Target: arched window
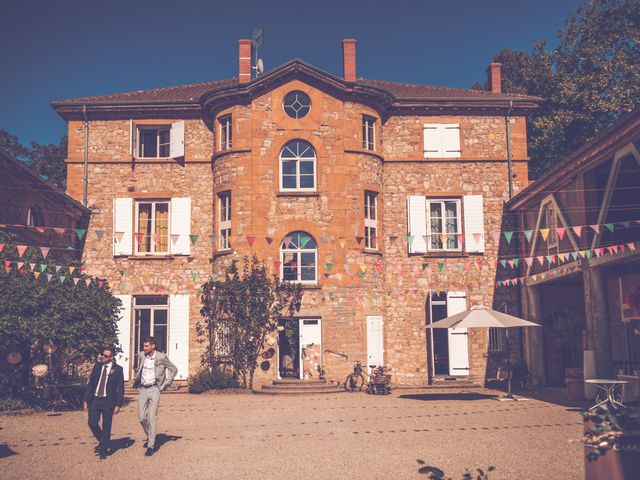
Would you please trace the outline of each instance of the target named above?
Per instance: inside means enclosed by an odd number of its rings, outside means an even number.
[[[311,144],[303,140],[294,140],[287,143],[282,150],[280,154],[280,189],[283,191],[314,191],[316,187],[316,154]]]
[[[314,239],[307,232],[297,231],[289,234],[285,237],[281,245],[280,252],[282,271],[281,277],[285,281],[304,283],[317,283],[317,245]]]
[[[43,226],[42,218],[37,208],[33,207],[30,207],[27,213],[27,225],[33,227],[39,227]]]

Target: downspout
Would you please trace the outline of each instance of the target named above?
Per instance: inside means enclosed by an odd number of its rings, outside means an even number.
[[[507,150],[508,172],[509,200],[511,200],[513,196],[513,191],[512,168],[511,154],[510,137],[510,124],[512,105],[513,102],[510,99],[505,119],[506,125],[506,144]]]
[[[88,120],[86,112],[86,105],[83,105],[83,114],[84,120],[83,124],[84,140],[84,164],[83,197],[83,206],[86,207],[87,206],[88,186]]]

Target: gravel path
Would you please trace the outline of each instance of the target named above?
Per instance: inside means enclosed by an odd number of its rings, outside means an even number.
[[[522,402],[501,402],[491,399],[492,390],[477,390],[467,393],[448,390],[398,390],[390,397],[344,394],[320,396],[274,397],[243,394],[164,395],[161,400],[159,419],[159,449],[151,459],[143,456],[144,435],[136,417],[136,398],[114,420],[112,439],[119,449],[102,462],[92,453],[95,443],[86,424],[86,413],[64,412],[18,415],[0,414],[0,477],[7,480],[44,478],[85,479],[90,474],[102,478],[178,478],[201,479],[288,478],[319,479],[426,478],[418,474],[418,459],[442,469],[457,480],[466,467],[472,469],[494,465],[497,469],[490,479],[583,479],[582,446],[577,440],[581,436],[582,422],[577,412],[564,406],[537,400]],[[16,453],[6,457],[7,448]]]

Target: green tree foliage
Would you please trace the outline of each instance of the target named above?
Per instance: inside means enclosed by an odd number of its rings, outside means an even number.
[[[65,161],[67,154],[67,136],[63,136],[58,144],[41,145],[32,141],[29,147],[23,146],[19,141],[18,137],[11,135],[7,131],[0,129],[0,152],[11,158],[23,161],[32,168],[35,173],[60,188],[64,190],[66,186],[66,166]]]
[[[531,178],[537,178],[628,112],[640,106],[640,0],[587,0],[585,4],[567,19],[564,28],[558,32],[559,43],[553,50],[547,50],[544,42],[535,43],[532,53],[504,50],[495,56],[493,60],[503,64],[502,86],[503,92],[535,95],[545,98],[544,104],[528,121],[528,145],[531,158],[530,171]]]
[[[28,383],[31,366],[36,363],[43,363],[45,359],[43,348],[46,342],[50,341],[58,347],[55,357],[63,364],[64,360],[80,356],[91,358],[98,354],[104,346],[117,344],[117,321],[120,301],[111,294],[106,279],[101,289],[95,280],[88,287],[84,281],[87,277],[83,274],[76,287],[70,277],[61,282],[57,274],[48,281],[45,273],[55,272],[56,258],[50,255],[46,261],[27,251],[21,259],[9,246],[3,250],[3,260],[11,262],[9,272],[4,261],[0,269],[0,396],[9,394],[18,395],[24,391]],[[6,355],[11,352],[20,352],[23,361],[14,367],[6,362]],[[45,272],[36,280],[27,263],[36,263],[39,272],[45,264]],[[12,244],[12,238],[0,231],[0,243]],[[25,262],[18,271],[18,262]],[[80,263],[74,264],[79,270]]]
[[[276,330],[280,319],[290,319],[299,308],[302,297],[301,285],[282,281],[276,276],[269,275],[264,264],[254,256],[250,261],[246,256],[241,272],[237,266],[237,260],[230,265],[223,280],[211,280],[202,286],[202,306],[201,313],[205,320],[198,324],[197,330],[201,340],[209,344],[203,356],[203,364],[214,366],[215,335],[216,329],[223,325],[228,334],[230,344],[231,362],[234,372],[242,382],[243,387],[253,388],[253,379],[258,357],[263,348],[266,335]]]

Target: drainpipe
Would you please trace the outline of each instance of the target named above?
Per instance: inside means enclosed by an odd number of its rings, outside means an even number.
[[[510,118],[512,107],[512,102],[510,99],[508,108],[505,119],[506,123],[506,143],[507,149],[508,171],[509,199],[511,201],[513,194],[512,169],[511,155],[510,136]]]
[[[88,185],[88,120],[86,112],[86,105],[83,105],[83,114],[84,120],[83,124],[84,140],[84,177],[83,188],[84,186],[83,195],[83,206],[87,207]]]

